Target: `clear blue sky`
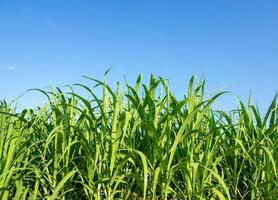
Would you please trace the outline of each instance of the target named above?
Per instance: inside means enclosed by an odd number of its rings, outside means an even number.
[[[232,91],[246,100],[251,89],[254,100],[263,111],[270,102],[278,88],[278,1],[235,0],[189,1],[154,1],[132,0],[103,1],[85,0],[72,1],[66,0],[45,1],[31,0],[0,0],[0,97],[10,99],[19,95],[27,89],[36,87],[43,88],[52,85],[58,86],[83,81],[80,75],[88,75],[102,80],[105,69],[112,68],[109,78],[112,83],[117,80],[123,80],[123,74],[133,83],[138,73],[142,73],[146,79],[150,73],[168,78],[177,96],[186,91],[186,84],[191,75],[195,74],[199,77],[205,76],[208,83],[207,87],[209,92],[223,88]],[[236,105],[236,99],[233,95],[222,99],[222,107],[230,109]],[[21,101],[22,105],[32,105],[37,101],[35,96],[28,94]]]

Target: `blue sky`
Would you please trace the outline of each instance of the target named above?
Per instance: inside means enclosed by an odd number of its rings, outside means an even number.
[[[132,84],[140,72],[147,79],[151,73],[168,78],[173,89],[178,97],[186,92],[188,79],[194,74],[200,77],[204,75],[207,80],[207,88],[209,92],[221,89],[232,91],[244,100],[248,97],[250,89],[255,102],[263,111],[270,102],[278,88],[278,1],[255,1],[224,0],[200,1],[157,1],[129,0],[105,1],[83,0],[74,1],[66,0],[53,1],[23,0],[0,0],[0,98],[12,99],[30,88],[45,88],[51,85],[60,86],[84,81],[81,75],[88,75],[101,80],[106,69],[112,67],[109,79],[112,84],[117,80],[123,81],[123,74]],[[226,109],[233,108],[236,104],[236,96],[228,95],[220,100],[222,107]],[[19,100],[23,106],[31,106],[38,102],[37,96],[33,94],[28,94]]]

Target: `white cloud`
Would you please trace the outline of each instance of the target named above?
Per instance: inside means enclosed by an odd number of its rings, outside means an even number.
[[[10,66],[0,66],[0,70],[8,70],[9,71],[14,70],[17,68],[13,65],[8,65]]]

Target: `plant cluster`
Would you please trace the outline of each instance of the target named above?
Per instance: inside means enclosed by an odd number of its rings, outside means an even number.
[[[264,117],[260,115],[258,109],[249,102],[247,106],[240,102],[237,109],[229,112],[213,109],[211,104],[224,93],[218,93],[210,97],[205,97],[204,92],[205,85],[203,79],[195,84],[194,77],[189,82],[187,94],[181,99],[176,98],[169,88],[166,79],[151,77],[149,83],[144,84],[139,76],[134,87],[126,84],[124,90],[118,85],[115,90],[104,82],[87,77],[96,84],[92,87],[81,84],[73,84],[67,93],[58,88],[51,91],[36,90],[48,97],[48,102],[37,109],[25,109],[19,112],[3,100],[0,105],[0,199],[65,199],[150,199],[154,200],[181,199],[278,199],[278,179],[277,175],[278,159],[278,121],[277,94]],[[77,87],[88,93],[88,98],[75,91]],[[94,92],[95,87],[101,87],[103,91],[101,97]]]

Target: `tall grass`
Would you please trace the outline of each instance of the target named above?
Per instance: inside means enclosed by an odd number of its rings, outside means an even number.
[[[278,180],[277,176],[278,158],[278,123],[277,94],[264,117],[260,115],[258,109],[249,102],[246,107],[241,101],[238,108],[229,113],[219,110],[214,110],[211,106],[223,92],[206,98],[204,94],[204,80],[196,82],[193,76],[189,83],[187,93],[181,100],[175,97],[164,79],[151,76],[149,84],[143,84],[140,75],[134,86],[126,84],[123,90],[118,83],[115,90],[103,82],[86,77],[95,84],[91,87],[81,84],[73,84],[66,93],[58,88],[51,91],[36,90],[47,97],[49,102],[37,109],[25,109],[18,113],[14,107],[2,100],[0,107],[0,199],[100,199],[189,199],[278,199]],[[76,87],[88,93],[89,99],[76,92]],[[94,91],[96,87],[101,87],[103,91],[100,98]]]

